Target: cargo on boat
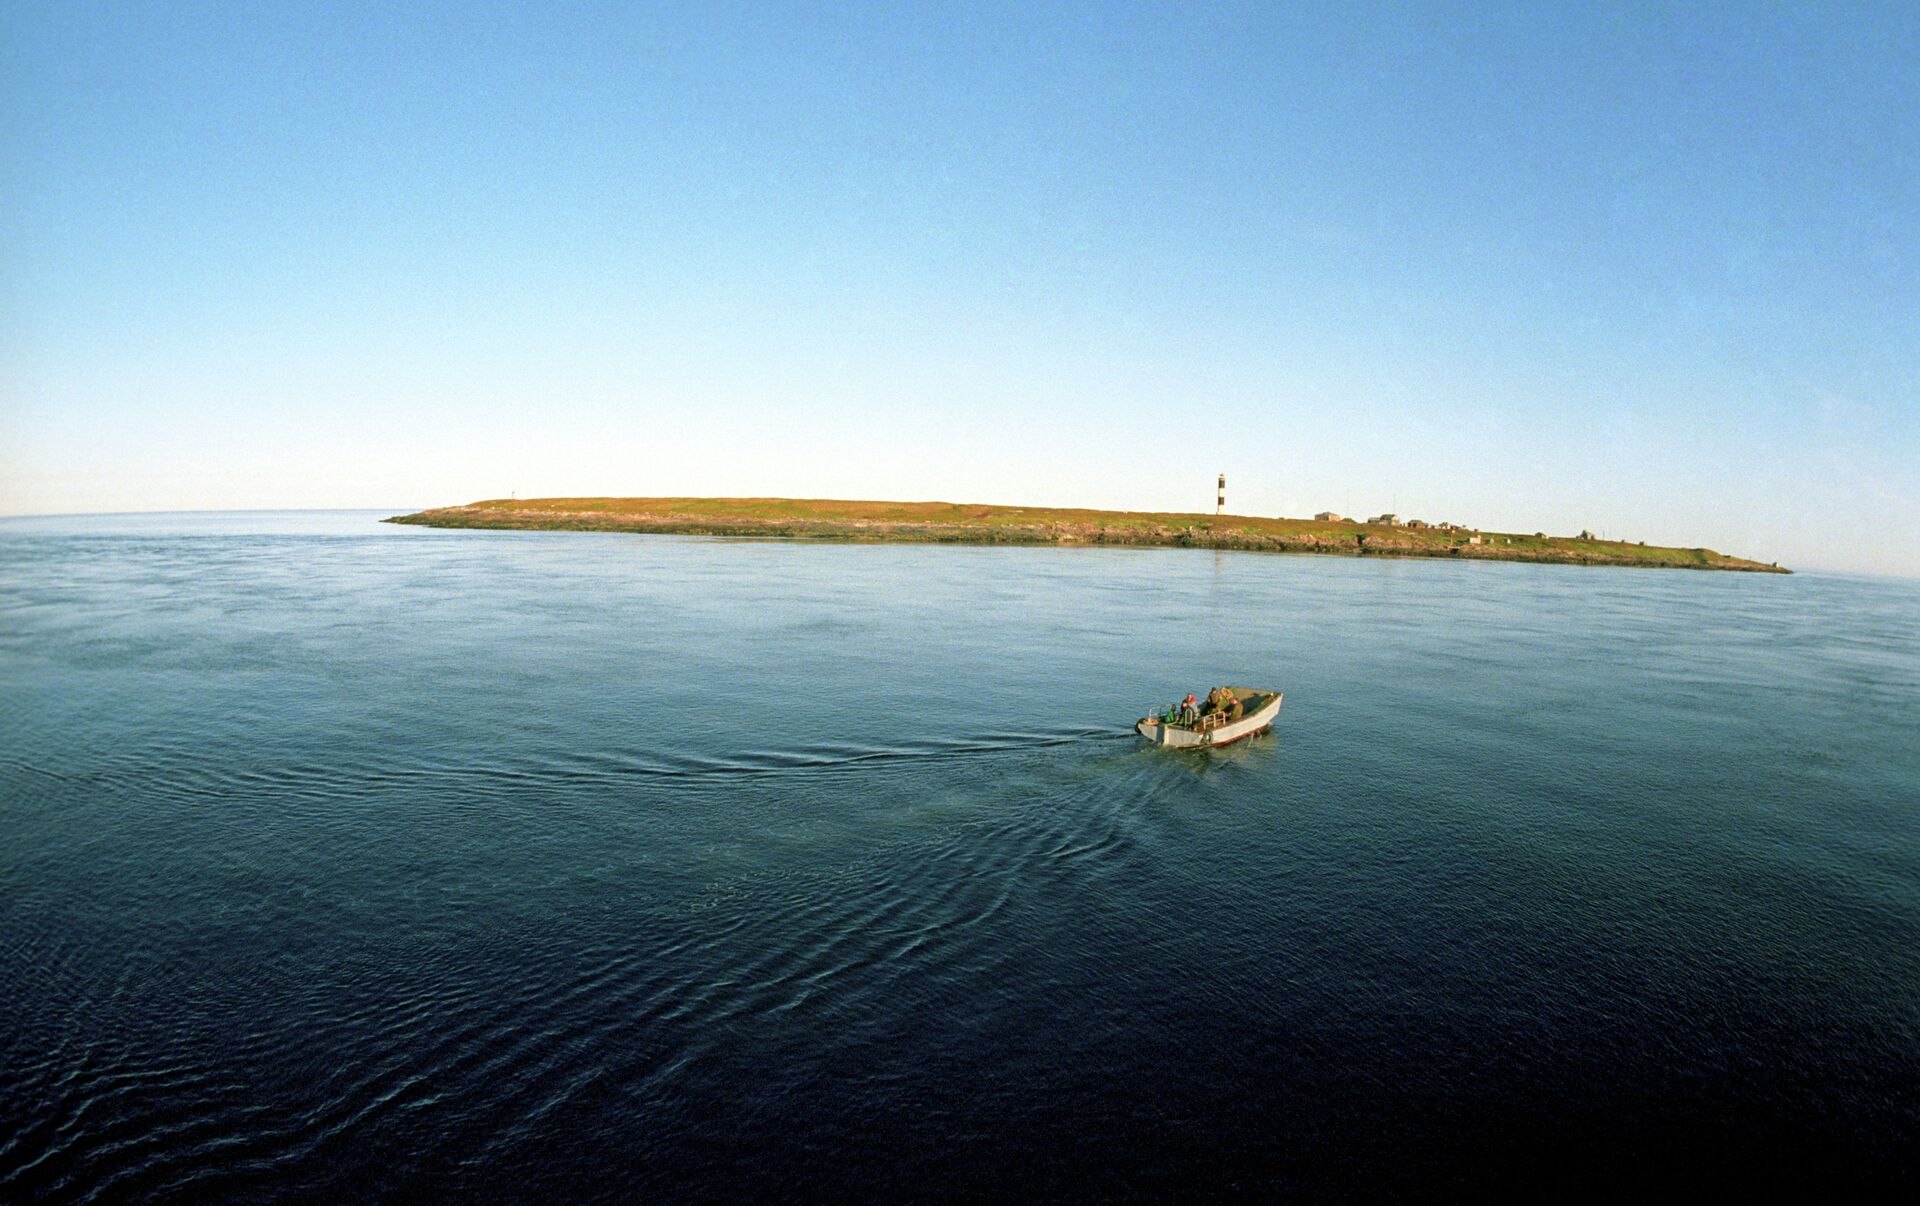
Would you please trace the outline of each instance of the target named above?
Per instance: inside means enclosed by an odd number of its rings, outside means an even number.
[[[1136,732],[1152,744],[1176,748],[1214,748],[1251,736],[1270,727],[1281,705],[1282,692],[1242,687],[1223,687],[1210,694],[1208,708],[1204,711],[1170,707],[1162,713],[1151,714],[1136,723]]]

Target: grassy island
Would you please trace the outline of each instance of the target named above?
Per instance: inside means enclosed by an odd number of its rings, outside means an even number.
[[[1185,513],[1131,512],[947,503],[735,498],[551,498],[490,500],[392,517],[387,522],[454,528],[613,531],[741,537],[978,544],[1153,546],[1377,556],[1416,556],[1597,565],[1786,573],[1779,566],[1724,555],[1704,548],[1674,548],[1596,539],[1367,523],[1351,520],[1313,520]]]

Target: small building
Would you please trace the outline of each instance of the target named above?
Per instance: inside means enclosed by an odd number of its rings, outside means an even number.
[[[1401,526],[1402,522],[1396,513],[1385,513],[1371,518],[1365,521],[1370,524],[1377,524],[1391,526]]]
[[[1324,522],[1345,522],[1345,517],[1337,513],[1329,511],[1324,511],[1314,514],[1314,520]]]
[[[1474,533],[1469,536],[1467,542],[1470,545],[1481,545],[1483,542],[1483,537],[1478,533]]]
[[[1416,519],[1409,519],[1405,521],[1404,526],[1411,528],[1425,529],[1431,526],[1424,521]]]

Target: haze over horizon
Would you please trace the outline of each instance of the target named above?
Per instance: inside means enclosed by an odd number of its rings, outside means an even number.
[[[1579,531],[1821,569],[1920,576],[1920,29],[1915,5],[1551,12],[1525,6],[1014,6],[672,7],[473,5],[155,8],[15,3],[0,14],[0,513],[446,505],[505,495],[703,495],[906,499],[1206,511],[1222,469],[1236,514],[1398,513],[1501,530]]]

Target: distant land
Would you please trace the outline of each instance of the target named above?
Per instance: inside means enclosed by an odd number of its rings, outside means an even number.
[[[932,543],[1175,547],[1372,556],[1410,556],[1657,568],[1678,568],[1788,573],[1776,565],[1728,556],[1705,548],[1676,548],[1594,538],[1494,532],[1457,526],[1360,521],[1341,518],[1294,519],[1196,513],[1136,512],[947,503],[743,498],[548,498],[489,500],[392,517],[387,522],[447,528],[608,531],[741,537]]]

